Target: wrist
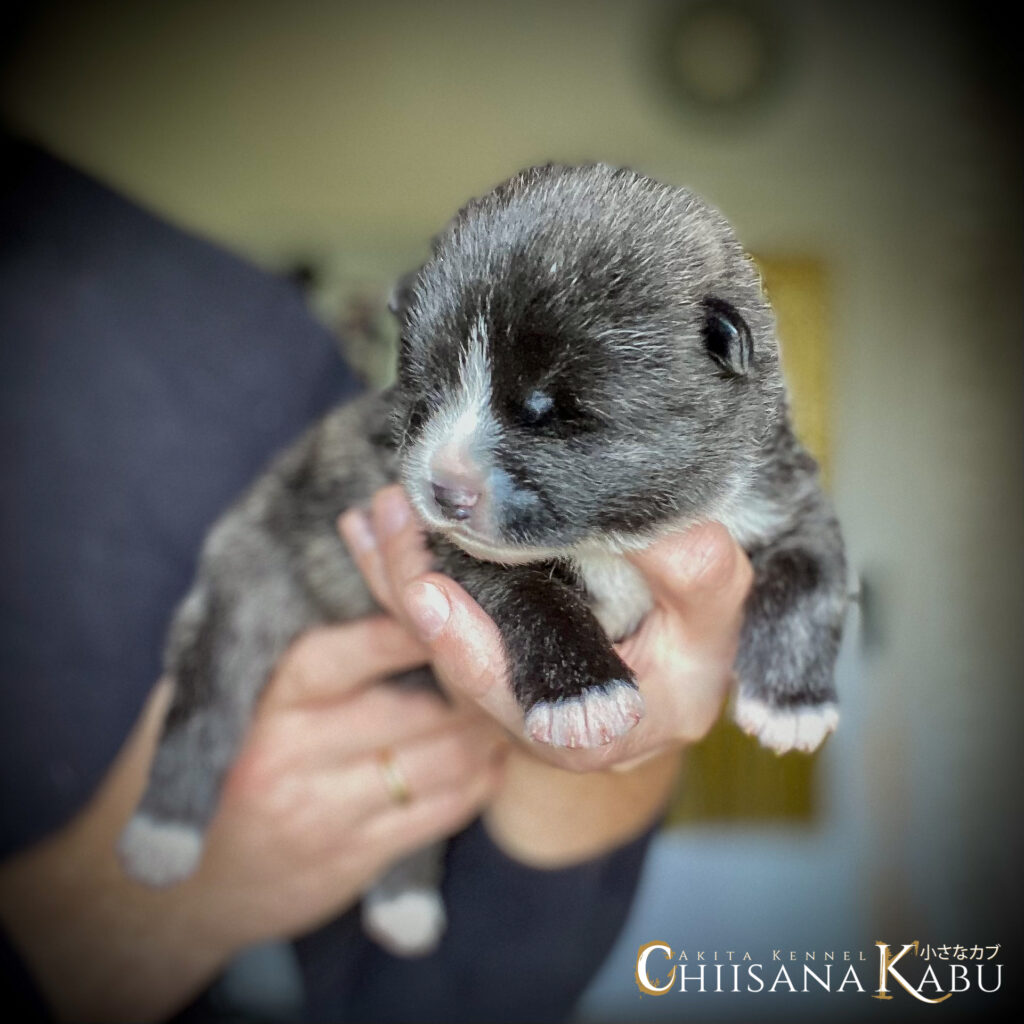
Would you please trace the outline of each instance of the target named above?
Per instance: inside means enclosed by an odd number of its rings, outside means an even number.
[[[110,845],[99,845],[86,829],[74,826],[10,861],[0,869],[0,920],[56,1017],[62,1020],[159,1020],[174,1012],[213,978],[227,958],[228,951],[210,939],[191,892],[148,891],[124,878]]]
[[[540,868],[558,868],[584,862],[621,846],[646,830],[664,809],[679,770],[681,751],[677,747],[624,766],[580,773],[556,767],[518,748],[509,757],[501,790],[484,815],[484,823],[493,841],[508,855],[525,864]]]

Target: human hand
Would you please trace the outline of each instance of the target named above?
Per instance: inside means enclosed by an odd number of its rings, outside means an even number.
[[[391,486],[376,494],[369,517],[354,509],[341,518],[341,531],[378,601],[418,631],[429,649],[433,667],[448,689],[473,701],[500,722],[537,756],[552,764],[577,771],[630,766],[657,753],[702,739],[717,718],[730,684],[745,602],[754,574],[745,553],[719,523],[707,523],[663,539],[645,551],[628,556],[646,577],[655,605],[637,631],[616,648],[636,674],[647,710],[635,728],[604,746],[591,749],[561,749],[527,739],[522,734],[522,713],[507,684],[503,644],[494,624],[458,584],[432,571],[416,522],[400,488]]]
[[[0,916],[61,1018],[118,1019],[158,1018],[177,1008],[245,944],[304,932],[354,902],[374,876],[407,852],[453,832],[473,818],[494,791],[497,777],[496,754],[505,744],[500,730],[475,706],[451,707],[439,695],[375,685],[379,680],[424,662],[427,650],[394,620],[380,616],[307,633],[287,653],[262,699],[242,751],[227,780],[199,870],[183,884],[164,890],[148,889],[126,878],[115,858],[116,838],[139,798],[171,689],[158,686],[140,723],[93,801],[64,831],[0,868]],[[377,757],[385,747],[408,784],[413,799],[397,804]]]
[[[246,745],[228,778],[197,882],[207,882],[222,908],[247,921],[248,940],[302,931],[358,898],[372,878],[404,854],[454,832],[472,818],[493,791],[504,738],[488,717],[466,702],[453,707],[438,694],[377,685],[382,679],[425,662],[427,652],[396,620],[381,616],[308,633],[293,646],[261,703]],[[385,750],[412,798],[403,803],[391,792],[379,758]],[[232,938],[242,929],[236,921]]]

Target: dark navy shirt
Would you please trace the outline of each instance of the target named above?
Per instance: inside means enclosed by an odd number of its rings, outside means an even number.
[[[0,206],[0,854],[4,857],[49,833],[77,813],[111,764],[157,677],[168,616],[188,587],[204,530],[269,459],[327,408],[357,390],[330,334],[311,317],[297,288],[171,226],[33,147],[4,145]],[[297,943],[311,1020],[557,1021],[566,1015],[612,943],[629,907],[647,838],[583,866],[550,873],[528,869],[503,856],[477,824],[451,843],[447,883],[450,930],[438,954],[420,961],[395,960],[364,939],[352,913]]]
[[[161,670],[160,655],[169,614],[187,589],[204,530],[272,455],[333,403],[356,390],[329,333],[311,318],[297,289],[165,224],[92,181],[33,150],[11,153],[0,217],[0,644],[2,659],[0,853],[7,853],[57,827],[84,802],[109,765]]]

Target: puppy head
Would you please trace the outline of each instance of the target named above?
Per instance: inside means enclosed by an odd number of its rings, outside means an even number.
[[[399,310],[402,331],[396,411],[403,484],[425,522],[477,557],[509,562],[530,561],[592,542],[620,545],[636,542],[662,525],[710,516],[744,481],[784,408],[773,319],[755,270],[722,216],[689,191],[663,185],[633,172],[598,165],[576,168],[549,166],[526,170],[464,208],[436,241],[433,256],[418,273]]]

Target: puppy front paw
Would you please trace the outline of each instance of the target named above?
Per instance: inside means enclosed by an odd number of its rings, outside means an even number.
[[[759,698],[742,694],[737,697],[733,713],[734,719],[744,732],[758,739],[762,745],[780,754],[795,750],[811,754],[837,728],[839,717],[837,705],[831,702],[784,708],[778,707]]]
[[[616,679],[604,685],[592,687],[575,696],[535,703],[525,716],[524,729],[526,735],[538,742],[566,748],[592,748],[605,745],[632,729],[640,720],[644,712],[643,698],[634,684],[628,680]]]

